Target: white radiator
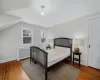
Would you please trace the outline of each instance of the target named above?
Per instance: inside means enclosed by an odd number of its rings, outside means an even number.
[[[28,48],[18,48],[17,53],[17,60],[25,59],[26,58],[30,57],[30,49]]]

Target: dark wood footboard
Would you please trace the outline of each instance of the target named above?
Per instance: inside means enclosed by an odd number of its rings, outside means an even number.
[[[45,71],[45,80],[47,80],[47,73],[48,69],[47,71],[48,63],[48,53],[38,47],[34,46],[31,46],[30,49],[30,62],[32,62],[36,64],[37,63],[43,67]]]

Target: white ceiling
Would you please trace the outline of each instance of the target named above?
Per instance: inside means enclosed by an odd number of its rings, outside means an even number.
[[[10,26],[11,25],[16,24],[16,23],[21,21],[21,18],[10,15],[6,14],[2,14],[1,16],[0,14],[0,31]]]
[[[32,0],[0,0],[0,12],[6,12],[16,10],[23,8],[29,7],[32,3]]]
[[[38,25],[46,27],[50,27],[55,25],[58,24],[69,21],[69,20],[76,19],[76,18],[91,14],[98,12],[100,12],[100,0],[1,0],[2,2],[2,4],[0,1],[1,6],[0,4],[0,10],[3,12],[10,12],[8,13],[19,17],[20,17],[25,21],[23,22],[27,22],[29,23]],[[42,5],[44,5],[47,7],[44,10],[45,16],[41,16],[41,10],[40,6]]]

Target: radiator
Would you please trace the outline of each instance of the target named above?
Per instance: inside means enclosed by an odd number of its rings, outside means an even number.
[[[30,49],[28,48],[19,48],[17,51],[17,60],[25,59],[26,58],[30,57]]]

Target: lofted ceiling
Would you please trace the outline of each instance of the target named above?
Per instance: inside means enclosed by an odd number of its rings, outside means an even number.
[[[45,27],[50,27],[55,25],[58,24],[69,21],[70,20],[78,18],[84,16],[98,12],[100,12],[100,0],[0,0],[1,1],[0,4],[0,11],[2,12],[6,12],[12,15],[19,17],[21,17],[23,20],[25,22],[38,25]],[[45,15],[46,16],[42,16],[41,13],[41,5],[45,5],[44,11]]]
[[[5,12],[16,10],[25,8],[29,7],[32,3],[32,0],[0,0],[0,12],[4,13]]]
[[[2,14],[1,16],[0,14],[0,31],[10,26],[11,25],[15,24],[21,21],[22,21],[21,18],[10,15],[6,14]]]

